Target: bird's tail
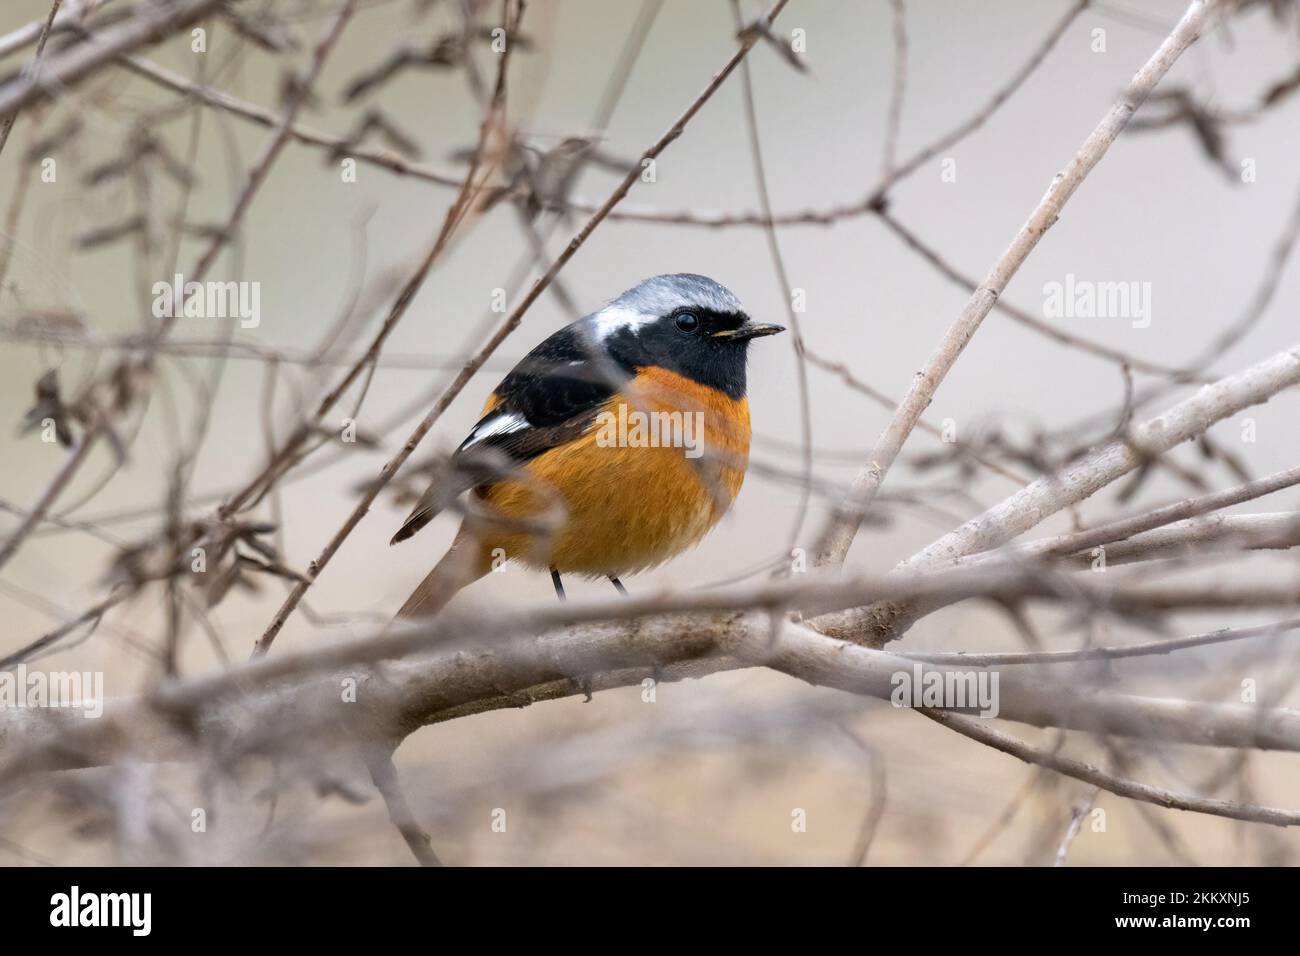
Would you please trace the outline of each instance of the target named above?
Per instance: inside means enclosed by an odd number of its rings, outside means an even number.
[[[491,570],[490,556],[476,535],[470,534],[463,524],[448,551],[416,588],[397,612],[397,619],[424,618],[434,616],[462,589],[482,577]]]

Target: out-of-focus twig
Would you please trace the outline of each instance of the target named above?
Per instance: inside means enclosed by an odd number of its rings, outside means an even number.
[[[19,76],[0,87],[0,115],[14,113],[35,102],[50,98],[92,74],[105,64],[145,46],[153,44],[201,19],[229,0],[177,0],[169,5],[142,5],[128,21],[107,29],[44,60],[39,70]]]
[[[40,69],[40,61],[50,34],[51,27],[59,11],[62,0],[53,0],[49,14],[42,27],[37,43],[32,63],[29,69],[29,73],[34,73]],[[0,122],[0,152],[3,152],[17,116],[17,110],[4,115]]]

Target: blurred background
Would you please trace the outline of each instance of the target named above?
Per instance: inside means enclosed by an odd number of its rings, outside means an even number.
[[[1087,789],[983,748],[915,715],[761,671],[740,671],[660,687],[652,703],[635,687],[458,720],[417,731],[396,754],[410,802],[445,859],[468,864],[841,864],[856,861],[870,832],[869,864],[1048,864]],[[361,162],[352,182],[331,150],[291,141],[210,277],[260,283],[261,324],[180,318],[147,406],[128,418],[124,463],[102,445],[0,577],[0,654],[15,650],[95,604],[120,549],[155,536],[166,515],[170,470],[209,394],[211,415],[183,508],[200,517],[264,467],[267,446],[364,351],[397,291],[437,232],[456,189]],[[1158,89],[1189,96],[1150,104],[1138,116],[1171,122],[1122,135],[1008,288],[1005,300],[1065,332],[1168,368],[1193,362],[1250,307],[1297,206],[1300,96],[1255,108],[1300,62],[1294,9],[1256,4],[1188,50]],[[0,160],[0,212],[7,258],[0,300],[0,536],[15,528],[70,453],[18,429],[40,376],[53,368],[66,395],[113,365],[118,342],[147,326],[152,281],[169,278],[167,248],[140,255],[140,234],[101,235],[152,208],[159,227],[184,193],[187,224],[220,226],[271,132],[221,110],[178,109],[179,95],[125,69],[107,69],[53,105],[22,115]],[[888,190],[889,212],[964,275],[982,278],[1063,166],[1184,12],[1178,0],[1087,4],[1020,88],[979,128]],[[610,164],[584,166],[571,196],[598,204],[731,56],[737,30],[729,2],[531,0],[510,66],[506,120],[540,154],[592,129],[632,37],[644,40],[597,147]],[[495,289],[512,305],[541,270],[509,200],[460,231],[391,337],[361,403],[355,389],[325,424],[337,431],[353,413],[362,442],[328,442],[255,510],[290,568],[312,560],[492,323]],[[773,27],[782,42],[803,30],[803,72],[763,41],[748,56],[771,203],[777,215],[860,204],[880,179],[895,65],[891,3],[792,0]],[[799,369],[791,335],[750,349],[755,464],[731,514],[695,551],[626,583],[633,594],[759,579],[797,547],[811,548],[831,494],[846,487],[891,414],[833,372],[810,365],[808,393],[817,488],[803,513]],[[947,279],[872,214],[780,227],[779,239],[808,349],[897,401],[970,294]],[[1057,342],[994,311],[940,389],[926,419],[951,422],[962,443],[997,434],[1010,446],[1053,454],[1103,437],[1118,416],[1126,381],[1118,364]],[[346,137],[374,109],[400,134],[366,140],[458,177],[477,139],[482,111],[463,67],[408,67],[350,100],[345,91],[404,46],[460,33],[461,4],[396,0],[360,4],[299,122]],[[1073,7],[1067,0],[973,3],[906,0],[906,81],[896,154],[904,160],[986,108]],[[606,221],[560,274],[564,288],[583,312],[658,272],[702,272],[732,289],[758,319],[786,323],[787,300],[760,227]],[[143,858],[195,862],[410,863],[381,803],[291,790],[269,811],[260,770],[229,795],[226,835],[193,848],[143,851]],[[276,654],[366,633],[391,615],[449,543],[456,522],[447,515],[400,549],[387,544],[410,505],[386,491],[326,569],[278,640]],[[627,210],[751,214],[760,208],[739,73],[728,80],[625,200]],[[1139,806],[1102,793],[1103,831],[1086,825],[1069,850],[1071,864],[1292,863],[1300,842],[1291,832]],[[946,446],[918,430],[886,483],[882,518],[859,534],[848,564],[880,573],[1017,488],[1006,478],[933,460]],[[304,2],[244,5],[250,23],[271,10],[298,52],[272,52],[220,19],[208,23],[205,54],[184,34],[140,55],[171,72],[279,113],[287,63],[303,65],[336,6]],[[11,796],[0,809],[0,863],[123,861],[122,839],[87,799]],[[132,695],[155,678],[164,607],[156,588],[112,611],[91,634],[42,659],[41,667],[104,670],[109,697]],[[1236,646],[1120,663],[1105,678],[1133,692],[1236,701],[1243,676],[1291,675],[1282,651]],[[179,670],[195,675],[245,658],[285,596],[287,582],[261,575],[210,610],[211,634],[187,619]],[[549,292],[439,421],[411,464],[459,444],[496,381],[527,349],[572,318]],[[1297,464],[1295,390],[1210,432],[1251,476]],[[1152,320],[1047,317],[1044,286],[1070,275],[1086,280],[1150,283]],[[908,649],[1011,649],[1021,638],[997,611],[964,604],[924,619],[903,641]],[[1211,362],[1214,375],[1249,365],[1297,340],[1300,288],[1292,265],[1249,334]],[[1132,746],[1143,780],[1195,791],[1235,757],[1207,749]],[[1300,777],[1294,756],[1252,754],[1221,793],[1292,806]],[[457,604],[523,605],[552,599],[548,577],[513,567],[473,585]],[[1121,503],[1111,488],[1079,509],[1088,522],[1195,492],[1163,471]],[[193,157],[193,184],[168,176],[164,160],[119,176],[103,169],[136,154],[146,127],[171,157]],[[182,817],[193,778],[181,767],[147,769],[160,800]],[[551,260],[587,218],[580,211],[538,216]],[[46,0],[7,0],[0,12],[0,37],[48,15]],[[1176,618],[1186,633],[1268,619],[1244,613]],[[1240,480],[1228,464],[1181,451],[1214,488]],[[350,313],[326,368],[307,361],[334,324]],[[485,40],[470,47],[480,78],[490,84],[495,62]],[[182,273],[207,244],[196,227],[178,249]],[[1109,619],[1096,624],[1110,644],[1141,634]],[[1079,638],[1046,614],[1042,632],[1069,647]],[[1106,755],[1106,743],[1073,734],[1072,754]],[[30,152],[74,120],[79,131],[45,153]],[[1212,111],[1214,124],[1177,116],[1184,101]],[[570,595],[605,595],[605,583],[572,581]],[[0,60],[6,76],[31,58],[29,46]],[[1248,556],[1216,575],[1262,573]],[[39,158],[56,159],[56,181],[41,181]],[[509,815],[506,833],[491,828],[496,808]],[[481,6],[481,23],[497,23],[498,6]],[[1293,490],[1257,510],[1292,506]],[[1055,733],[1012,728],[1047,745]],[[1060,515],[1034,534],[1069,529]],[[1138,390],[1161,381],[1134,370]]]

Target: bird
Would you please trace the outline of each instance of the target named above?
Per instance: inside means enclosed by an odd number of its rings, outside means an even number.
[[[462,523],[448,550],[397,612],[398,619],[435,616],[456,593],[510,559],[550,574],[558,599],[565,600],[563,574],[609,579],[620,594],[627,594],[621,577],[655,567],[698,543],[720,521],[739,493],[748,464],[751,429],[746,377],[749,342],[784,331],[784,326],[753,321],[731,291],[704,275],[680,273],[650,277],[590,314],[556,331],[527,354],[488,396],[480,418],[390,540],[395,545],[410,538],[466,493]]]

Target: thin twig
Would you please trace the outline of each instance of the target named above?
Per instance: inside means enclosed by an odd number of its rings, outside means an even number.
[[[1113,660],[1166,654],[1189,648],[1206,646],[1258,637],[1271,637],[1300,628],[1300,619],[1290,619],[1271,624],[1233,629],[1226,628],[1207,633],[1122,646],[1094,647],[1071,651],[1002,652],[940,652],[936,653],[910,652],[906,654],[908,658],[929,663],[957,666],[963,665],[993,667],[1029,664],[1051,664],[1101,660]]]
[[[1283,827],[1300,825],[1300,811],[1253,805],[1183,794],[1114,775],[1087,763],[1040,750],[1010,735],[997,730],[978,720],[940,711],[920,710],[923,715],[965,736],[1022,760],[1085,782],[1116,795],[1170,809],[1176,809]]]
[[[944,336],[936,352],[914,378],[892,421],[881,435],[870,458],[852,485],[851,492],[820,536],[816,551],[818,565],[842,565],[865,513],[906,440],[938,388],[1016,272],[1058,218],[1065,205],[1106,152],[1132,116],[1177,59],[1198,38],[1211,13],[1217,9],[1217,0],[1194,0],[1176,28],[1134,77],[1124,95],[1107,113],[1063,171],[1054,178],[1049,189]]]
[[[62,4],[62,0],[53,0],[49,14],[42,27],[29,71],[33,75],[40,69],[40,63],[53,22]],[[10,112],[0,120],[0,153],[4,149],[18,114],[16,110]]]

